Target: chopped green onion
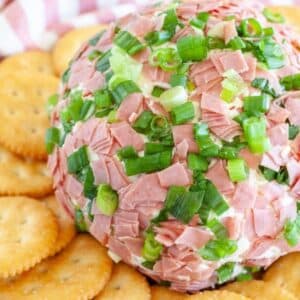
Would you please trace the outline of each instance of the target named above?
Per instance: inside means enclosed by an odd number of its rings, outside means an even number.
[[[96,46],[98,42],[105,32],[105,30],[102,31],[98,33],[88,41],[89,45],[94,46]]]
[[[193,119],[195,116],[194,106],[192,102],[190,101],[175,107],[171,110],[171,117],[173,124],[177,125],[186,123],[187,122]]]
[[[239,182],[245,180],[248,176],[248,170],[246,164],[244,160],[239,158],[235,158],[237,159],[232,159],[228,160],[227,167],[227,168],[231,181],[235,182]]]
[[[89,61],[93,61],[94,60],[103,54],[102,53],[102,52],[98,50],[92,50],[88,55],[88,57]]]
[[[273,170],[266,167],[260,166],[259,168],[266,180],[270,181],[275,180],[277,173],[277,172]]]
[[[287,220],[284,227],[284,237],[290,246],[295,246],[299,243],[300,237],[300,216],[296,216],[298,217],[294,220]]]
[[[93,95],[95,101],[96,107],[102,109],[102,108],[106,108],[110,107],[113,103],[112,98],[110,92],[106,89],[102,89],[100,90],[96,90]]]
[[[283,23],[285,22],[285,18],[279,13],[273,13],[270,9],[266,8],[263,11],[263,13],[267,20],[272,23]]]
[[[238,50],[246,48],[246,45],[244,41],[238,36],[230,40],[228,44],[229,48],[233,49],[234,50]]]
[[[207,41],[204,37],[200,36],[193,36],[189,35],[181,38],[177,41],[177,47],[179,55],[181,58],[183,62],[192,61],[201,61],[207,57],[208,49]]]
[[[126,174],[129,176],[131,176],[143,173],[150,173],[164,169],[171,165],[172,155],[172,151],[166,151],[162,152],[142,157],[125,159],[124,161]]]
[[[295,125],[289,125],[289,140],[294,140],[300,131],[300,127]]]
[[[216,218],[213,218],[215,219],[209,220],[206,224],[206,225],[214,234],[217,239],[223,239],[228,238],[228,232],[225,226]]]
[[[170,85],[173,87],[180,86],[186,87],[187,83],[187,76],[183,74],[172,74],[171,77],[170,81]]]
[[[245,281],[249,281],[253,279],[253,275],[249,273],[243,273],[239,274],[236,278],[236,280],[240,282]]]
[[[45,137],[45,145],[47,153],[50,154],[52,153],[56,145],[58,145],[60,141],[60,133],[59,129],[55,127],[52,127],[47,129]]]
[[[88,199],[87,204],[87,214],[88,218],[92,223],[94,219],[94,214],[92,212],[93,205],[94,199]]]
[[[90,166],[86,166],[88,167],[83,168],[79,175],[78,174],[78,178],[83,184],[83,192],[84,196],[90,199],[94,199],[96,196],[97,192],[97,188],[94,184],[94,175],[91,167]]]
[[[191,25],[199,29],[204,29],[208,21],[209,17],[209,13],[205,12],[201,12],[197,14],[196,18],[195,18],[190,21],[190,25]]]
[[[71,174],[78,174],[81,170],[89,165],[89,159],[86,145],[84,145],[67,157],[67,162],[68,172]]]
[[[207,38],[208,49],[210,50],[217,49],[225,49],[226,47],[224,40],[217,37],[209,36]]]
[[[152,231],[147,231],[144,243],[142,250],[142,257],[148,261],[150,262],[154,262],[159,259],[160,256],[163,250],[163,246],[157,241],[156,241],[154,232]]]
[[[144,151],[145,155],[148,155],[163,152],[171,149],[170,148],[170,147],[163,144],[157,143],[145,143],[145,146]]]
[[[284,77],[280,80],[280,82],[287,91],[294,90],[300,90],[300,73],[292,75],[291,75]]]
[[[193,191],[187,192],[184,187],[173,186],[169,189],[165,203],[165,208],[177,219],[184,223],[188,223],[199,210],[203,201],[204,191]]]
[[[158,86],[154,86],[153,91],[152,89],[151,95],[154,97],[158,97],[156,98],[160,97],[160,96],[165,90],[165,89]]]
[[[269,95],[276,99],[277,96],[276,92],[270,85],[269,80],[268,80],[264,78],[255,78],[251,83],[252,87],[259,89],[264,93]]]
[[[175,34],[177,26],[181,26],[181,24],[177,16],[176,11],[175,9],[171,9],[166,11],[166,15],[164,19],[164,22],[161,30],[169,32],[171,35],[171,37]]]
[[[154,50],[150,56],[149,61],[152,66],[158,66],[165,71],[173,71],[177,69],[180,65],[182,63],[181,58],[180,58],[176,49],[172,48],[168,47],[170,48],[159,48]]]
[[[251,117],[246,119],[243,122],[243,126],[245,138],[248,143],[251,152],[255,153],[262,154],[267,151],[270,147],[270,142],[266,135],[266,122],[264,118]]]
[[[259,116],[262,113],[264,113],[268,111],[270,107],[270,99],[268,95],[262,94],[263,95],[256,96],[252,96],[244,97],[243,100],[244,104],[243,104],[245,112],[249,115]]]
[[[222,266],[217,269],[218,283],[221,284],[230,280],[232,277],[235,265],[235,263],[233,262],[229,262],[222,265]]]
[[[97,189],[96,204],[99,209],[103,214],[108,216],[112,216],[117,209],[119,200],[118,201],[118,196],[117,192],[112,189],[110,185],[106,184],[100,184]]]
[[[78,232],[87,232],[87,226],[84,217],[84,215],[80,208],[75,208],[75,226]]]
[[[117,114],[117,110],[114,109],[112,110],[108,113],[107,118],[108,123],[114,123],[118,122]]]
[[[204,259],[206,260],[213,261],[217,261],[231,255],[238,249],[236,241],[227,239],[221,239],[219,240],[211,240],[202,248],[198,250],[199,255]]]
[[[228,159],[233,159],[237,158],[238,152],[239,152],[239,148],[234,147],[230,146],[224,146],[219,150],[218,155],[218,157],[223,159],[230,160]]]
[[[142,266],[143,266],[148,269],[153,270],[153,269],[155,262],[145,261],[143,263],[142,261]]]
[[[261,25],[256,19],[253,18],[243,19],[242,21],[239,28],[240,31],[242,36],[245,37],[258,37],[262,35],[263,31],[263,29]]]
[[[247,88],[247,87],[241,76],[234,70],[230,69],[223,74],[225,78],[222,82],[222,86],[223,88],[221,92],[221,99],[227,102],[231,102],[237,96],[245,92]]]
[[[131,80],[126,80],[122,82],[121,82],[115,86],[112,92],[113,97],[117,105],[120,105],[123,100],[129,95],[133,93],[137,93],[141,92],[141,91],[137,85]]]
[[[138,132],[141,133],[148,133],[148,132],[150,129],[150,125],[154,115],[151,111],[143,111],[139,117],[136,120],[132,127]]]
[[[187,103],[188,96],[187,92],[185,88],[181,86],[176,86],[162,93],[159,98],[160,103],[169,111],[175,107],[185,103],[186,101]]]
[[[62,75],[62,81],[63,83],[67,83],[71,74],[70,69],[70,67],[68,67],[64,72]]]
[[[274,180],[278,182],[280,184],[289,184],[289,176],[286,167],[281,167],[279,171],[280,172],[277,172],[273,170],[263,166],[260,166],[259,168],[262,174],[265,178],[266,180],[270,181]]]
[[[199,155],[198,155],[194,153],[189,153],[188,156],[188,165],[189,169],[193,170],[198,170],[204,172],[206,172],[208,169],[208,161],[204,158]]]
[[[59,100],[59,98],[58,94],[55,94],[51,95],[48,99],[46,108],[49,116],[52,112],[54,108],[57,104]]]
[[[95,110],[95,102],[90,100],[84,100],[81,108],[80,115],[80,120],[87,120],[94,114]]]
[[[267,27],[269,28],[264,28],[263,31],[263,35],[266,36],[273,36],[274,34],[274,29],[271,27]]]
[[[168,31],[164,30],[165,31],[154,31],[147,34],[144,39],[150,46],[158,46],[163,44],[171,39],[172,35],[172,33]]]
[[[233,118],[233,120],[240,124],[242,127],[243,122],[249,117],[247,113],[243,112],[239,114]]]
[[[110,63],[109,59],[111,55],[111,50],[108,50],[108,51],[102,54],[98,59],[95,66],[97,71],[102,72],[102,73],[106,71],[110,68]]]
[[[138,157],[138,155],[135,149],[131,146],[127,146],[122,148],[117,151],[117,155],[118,157],[121,161],[128,158],[133,158]]]
[[[137,39],[137,38],[127,31],[119,31],[115,37],[114,39],[114,43],[124,50],[130,55],[134,55],[146,47]]]
[[[102,108],[104,109],[97,110],[95,114],[95,117],[98,118],[102,118],[106,116],[110,113],[112,109],[110,108]]]

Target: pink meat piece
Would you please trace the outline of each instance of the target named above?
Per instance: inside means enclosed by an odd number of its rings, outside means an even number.
[[[261,159],[261,155],[255,154],[251,152],[248,148],[244,148],[239,152],[239,156],[245,160],[247,164],[247,166],[253,169],[257,169],[258,165],[259,166]]]
[[[93,160],[91,163],[91,168],[92,168],[95,179],[94,183],[97,185],[98,185],[101,183],[109,183],[109,173],[107,168],[106,163],[105,157],[101,155],[97,161]]]
[[[129,121],[130,117],[135,113],[138,114],[142,108],[143,100],[143,95],[138,93],[133,93],[126,97],[122,102],[120,106],[117,111],[117,119],[123,121]]]
[[[167,188],[174,185],[181,186],[186,186],[192,184],[192,177],[190,173],[186,167],[183,164],[179,163],[175,163],[169,167],[157,173],[161,187]]]
[[[155,226],[154,230],[156,234],[155,239],[162,244],[167,247],[169,247],[173,245],[178,237],[179,237],[184,230],[185,226],[178,221],[176,220],[171,220],[167,221],[161,222],[160,226]]]
[[[122,147],[129,146],[133,146],[136,150],[140,151],[143,150],[144,145],[144,141],[141,135],[140,135],[126,122],[122,122],[118,123],[115,123],[110,126],[110,130],[112,135]]]
[[[277,146],[275,145],[280,145],[285,146],[283,145],[288,145],[289,137],[289,127],[287,123],[283,123],[274,126],[269,129],[268,128],[267,134],[269,137],[272,144],[272,145]]]
[[[245,181],[238,183],[232,199],[230,203],[234,208],[240,211],[243,211],[247,209],[253,208],[256,200],[257,190],[255,183],[250,180],[250,179]]]
[[[294,184],[291,190],[291,194],[294,196],[298,198],[300,197],[300,178],[298,178],[296,182]]]
[[[217,160],[215,164],[211,167],[205,175],[205,177],[211,181],[217,188],[220,193],[227,195],[229,195],[233,193],[235,187],[228,175],[227,171],[225,167],[225,162],[222,160]]]
[[[183,141],[184,140],[188,143],[189,147],[189,152],[198,152],[198,146],[195,141],[194,138],[193,128],[193,124],[183,124],[185,125],[181,125],[173,126],[172,128],[173,136],[175,145],[177,145]]]
[[[225,113],[225,106],[224,102],[222,102],[220,98],[213,96],[207,93],[203,93],[201,100],[201,109],[204,110],[222,115],[226,114]]]
[[[58,200],[62,207],[63,207],[70,217],[74,218],[74,207],[69,197],[66,193],[63,187],[61,186],[57,186],[55,192],[55,196],[57,200]]]
[[[269,237],[274,237],[277,235],[278,231],[278,221],[274,211],[272,208],[256,208],[253,210],[254,222],[255,231],[257,235],[257,236],[262,237],[264,236]]]
[[[168,83],[169,83],[171,76],[171,72],[167,72],[158,67],[151,66],[151,65],[146,63],[143,66],[142,72],[145,77],[154,82],[158,84],[163,83],[161,84]]]
[[[92,150],[98,154],[107,154],[109,153],[113,143],[113,139],[112,138],[109,130],[108,125],[106,122],[102,122],[98,124],[90,141],[87,142],[89,143],[91,150]]]
[[[93,92],[97,90],[102,88],[104,86],[105,82],[105,78],[103,74],[101,72],[95,71],[89,79],[82,83],[83,88],[89,92]]]
[[[142,256],[142,250],[144,242],[144,241],[142,238],[138,237],[135,238],[131,237],[121,237],[118,239],[123,242],[125,246],[133,255],[138,256]]]
[[[282,93],[282,88],[280,84],[278,76],[272,72],[271,72],[267,70],[263,70],[258,68],[256,72],[256,77],[259,78],[264,78],[268,80],[269,82],[270,87],[274,89],[277,95]]]
[[[131,263],[132,258],[132,254],[133,254],[129,248],[123,242],[117,238],[113,236],[109,236],[108,243],[108,247],[110,250],[111,251],[117,255],[125,262],[129,264]]]
[[[289,119],[289,120],[291,123],[291,124],[299,126],[300,124],[300,97],[290,97],[286,99],[285,105],[286,109],[290,112]]]
[[[109,236],[111,231],[111,227],[112,217],[107,216],[102,214],[96,214],[98,215],[94,215],[94,219],[89,229],[89,231],[96,239],[102,243],[102,245],[106,245]]]
[[[287,165],[286,165],[289,177],[289,184],[292,185],[293,185],[298,178],[300,178],[300,162],[297,160],[293,158],[291,158],[287,163]]]
[[[115,213],[113,217],[113,221],[114,235],[119,238],[124,237],[137,237],[139,234],[139,226],[138,213],[136,212],[132,212],[121,210],[120,210]]]
[[[101,129],[105,131],[103,133],[106,131],[104,129],[105,125],[100,126],[100,120],[96,118],[92,117],[84,123],[81,124],[76,133],[76,137],[80,140],[82,144],[88,144],[93,141],[94,137],[94,135],[99,129],[102,133]],[[66,138],[64,146],[68,154],[68,150],[66,145],[67,139],[71,136],[73,140],[74,141],[70,141],[70,147],[72,148],[71,153],[73,152],[74,148],[74,143],[75,137],[69,134]]]
[[[157,174],[154,173],[152,174],[143,175],[134,182],[123,189],[119,190],[119,208],[128,210],[133,209],[137,206],[150,206],[155,203],[163,203],[166,197],[167,190],[160,186],[159,181]]]
[[[287,220],[294,220],[297,216],[297,205],[295,200],[289,197],[281,197],[272,203],[272,205],[278,217],[277,225],[279,230],[282,230]]]
[[[238,34],[236,28],[235,20],[229,20],[231,21],[227,21],[224,26],[224,38],[225,44],[227,44],[234,38],[238,36]]]
[[[257,208],[262,208],[262,209],[268,206],[269,204],[278,199],[284,195],[284,188],[276,182],[272,181],[265,184],[259,187],[255,204],[256,209]]]
[[[290,112],[287,109],[283,108],[280,106],[275,102],[273,102],[270,107],[270,109],[267,114],[267,119],[272,122],[278,124],[285,123],[289,116],[290,116]]]
[[[114,35],[115,37],[115,26],[114,24],[110,24],[107,29],[101,37],[96,45],[95,49],[102,51],[100,52],[104,52],[110,49],[113,43]]]
[[[253,56],[247,55],[249,56],[245,56],[245,59],[248,66],[248,70],[240,74],[242,78],[246,81],[252,81],[254,80],[256,76],[257,60]]]
[[[239,238],[241,234],[242,224],[242,220],[240,217],[236,216],[227,216],[229,217],[225,217],[222,221],[223,224],[227,230],[229,239],[235,240]]]
[[[296,158],[297,157],[299,160],[300,158],[300,134],[298,134],[295,139],[294,139],[290,145],[291,145],[292,151]]]
[[[275,171],[279,171],[280,167],[285,165],[289,159],[289,154],[286,150],[286,146],[282,146],[278,145],[277,146],[273,146],[269,151],[264,154],[261,163],[261,165],[271,169]]]
[[[140,51],[132,56],[132,57],[140,63],[144,64],[144,63],[148,62],[149,57],[151,53],[150,49],[148,48],[146,48],[141,51]]]
[[[186,160],[187,158],[189,148],[189,144],[188,143],[185,139],[177,145],[176,146],[176,150],[175,154],[177,158],[181,161],[182,160]]]
[[[108,156],[105,158],[107,170],[109,175],[109,182],[113,189],[118,190],[128,185],[129,181],[126,175],[125,174],[122,166],[121,163],[114,158]]]
[[[152,99],[148,98],[146,99],[145,100],[145,108],[151,111],[152,113],[168,117],[169,115],[168,113],[162,105],[158,102]]]
[[[71,175],[67,175],[65,183],[66,192],[70,195],[70,197],[75,199],[81,197],[83,193],[83,186],[81,182],[80,182]]]
[[[184,245],[193,249],[198,249],[202,247],[212,238],[212,234],[208,231],[199,227],[196,227],[186,226],[184,230],[179,237],[175,240],[175,244]]]

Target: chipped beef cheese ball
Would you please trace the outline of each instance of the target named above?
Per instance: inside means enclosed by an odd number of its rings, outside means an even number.
[[[133,266],[156,281],[169,285],[174,290],[192,292],[237,278],[249,278],[253,272],[266,267],[285,253],[299,250],[300,220],[297,210],[297,200],[300,195],[300,134],[300,71],[299,38],[284,22],[283,18],[251,1],[194,0],[161,5],[149,8],[141,14],[132,14],[122,18],[82,46],[63,76],[57,103],[53,97],[52,126],[47,133],[47,149],[50,154],[48,164],[53,177],[57,197],[69,214],[73,216],[80,231],[88,231],[107,248],[110,255],[115,261],[121,260]]]

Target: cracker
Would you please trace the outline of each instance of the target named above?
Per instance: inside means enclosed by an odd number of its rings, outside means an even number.
[[[201,292],[197,294],[193,295],[188,298],[188,300],[251,300],[251,299],[243,295],[236,293],[228,291],[215,290],[213,291],[207,291]]]
[[[152,294],[151,300],[187,300],[189,299],[187,294],[181,293],[171,290],[167,287],[159,286],[152,286],[151,291],[151,296]]]
[[[277,261],[268,269],[264,275],[263,280],[264,280],[273,284],[279,285],[279,286],[288,290],[299,297],[300,293],[300,253],[291,253],[281,258]]]
[[[57,239],[51,253],[51,255],[53,255],[59,252],[69,244],[74,237],[76,233],[74,222],[74,221],[66,212],[60,204],[56,199],[55,196],[50,196],[46,198],[43,201],[45,204],[53,213],[56,216],[58,225],[58,234]]]
[[[44,258],[48,256],[53,248],[57,235],[57,225],[55,217],[50,210],[37,200],[25,197],[0,197],[0,277],[4,277],[13,276],[32,267]]]
[[[45,260],[29,271],[20,275],[8,282],[1,281],[0,286],[0,290],[1,300],[7,299],[38,300],[45,299],[52,300],[61,300],[65,299],[80,300],[84,300],[91,299],[101,291],[110,278],[112,267],[112,262],[108,256],[105,248],[100,245],[97,241],[87,234],[80,234],[61,253],[51,258]]]
[[[75,29],[69,32],[62,37],[58,41],[54,47],[52,55],[53,55],[53,60],[55,71],[57,75],[62,75],[67,68],[70,61],[74,56],[84,42],[88,40],[96,34],[101,31],[107,27],[104,25],[97,25],[81,28]]]
[[[58,85],[58,79],[52,76],[33,73],[29,75],[20,71],[19,73],[12,73],[4,75],[0,73],[0,79],[1,83],[0,88],[0,143],[13,152],[22,156],[38,159],[45,159],[47,156],[44,143],[45,130],[50,126],[48,116],[45,108],[48,97],[56,92]]]
[[[0,64],[0,73],[14,72],[25,71],[29,73],[38,72],[39,74],[52,75],[54,74],[54,69],[51,56],[48,52],[38,51],[28,51],[26,52],[20,53],[9,57],[3,60]]]
[[[95,298],[95,300],[118,300],[122,299],[139,300],[150,300],[151,296],[149,284],[147,282],[146,278],[133,268],[126,265],[127,264],[119,263],[113,267],[113,272],[110,280],[103,290],[100,295]]]
[[[292,294],[278,285],[271,283],[262,281],[254,280],[249,281],[237,282],[225,286],[224,289],[234,292],[239,293],[254,300],[296,300],[293,294]]]
[[[0,195],[10,196],[23,195],[21,196],[41,197],[46,196],[52,192],[52,180],[47,174],[47,168],[44,162],[33,161],[28,159],[23,159],[13,154],[4,148],[5,147],[0,146]]]
[[[286,22],[291,25],[295,26],[295,28],[299,33],[300,29],[300,8],[297,6],[270,6],[271,11],[274,12],[282,14],[286,19]]]

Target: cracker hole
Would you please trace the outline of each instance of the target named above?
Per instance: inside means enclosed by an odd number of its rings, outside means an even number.
[[[122,288],[120,287],[122,286],[118,285],[113,288],[116,290],[120,290]]]
[[[14,97],[18,97],[19,96],[19,92],[16,90],[11,90],[11,95]]]
[[[37,133],[37,129],[35,128],[31,128],[29,129],[32,134],[36,134]]]
[[[20,225],[24,225],[27,224],[27,219],[23,219],[22,221],[21,219]]]
[[[40,109],[35,107],[34,109],[33,107],[33,112],[35,115],[39,115],[41,113]]]
[[[36,92],[37,96],[41,97],[43,95],[43,91],[41,89],[37,89]]]
[[[78,264],[80,262],[80,258],[75,258],[71,260],[73,264]]]
[[[24,290],[24,294],[33,294],[37,292],[42,286],[41,284],[35,283],[35,285],[28,287],[27,286]]]

